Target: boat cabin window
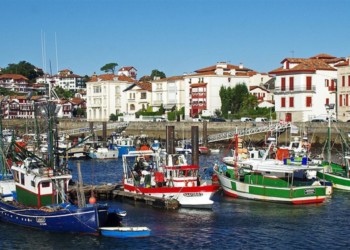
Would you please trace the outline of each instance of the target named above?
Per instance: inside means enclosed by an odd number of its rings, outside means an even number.
[[[50,187],[50,182],[42,182],[41,185],[43,188],[47,188]]]
[[[31,184],[32,185],[30,186],[35,187],[35,183],[32,179]]]
[[[21,184],[24,185],[25,185],[25,176],[22,172],[21,174]]]

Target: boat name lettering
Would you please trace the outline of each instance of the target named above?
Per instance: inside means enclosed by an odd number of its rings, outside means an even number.
[[[203,194],[201,193],[184,193],[183,195],[186,197],[192,197],[203,196]]]
[[[36,220],[36,222],[42,224],[46,224],[46,220],[45,217],[37,217]]]
[[[312,195],[316,193],[315,190],[316,189],[308,189],[304,191],[305,193],[305,195]]]

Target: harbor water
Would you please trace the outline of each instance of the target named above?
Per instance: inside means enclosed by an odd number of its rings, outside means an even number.
[[[146,226],[152,230],[151,237],[143,238],[118,239],[85,235],[63,234],[48,233],[20,227],[0,222],[1,249],[346,249],[350,243],[350,226],[349,222],[350,192],[342,191],[335,191],[332,198],[322,204],[297,206],[229,198],[219,192],[214,197],[214,207],[210,210],[190,209],[166,210],[154,208],[139,202],[125,201],[106,201],[113,207],[119,207],[126,210],[128,214],[124,221],[125,226]],[[122,161],[118,160],[94,160],[80,161],[84,184],[113,184],[120,183],[122,179]],[[201,167],[207,167],[220,160],[220,155],[210,155],[208,156],[200,156]],[[77,180],[77,161],[70,161],[70,167],[73,171],[74,180]]]

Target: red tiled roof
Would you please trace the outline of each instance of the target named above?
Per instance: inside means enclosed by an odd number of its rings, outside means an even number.
[[[259,86],[250,86],[250,90],[249,88],[250,91],[257,89],[261,89],[261,90],[266,92],[269,93],[271,92],[263,87]]]
[[[168,81],[183,80],[184,78],[184,76],[173,76],[171,77],[163,78],[161,79],[155,80],[152,82],[161,82]]]
[[[135,80],[131,78],[124,75],[116,76],[118,75],[110,74],[104,74],[100,75],[95,75],[91,76],[91,77],[89,82],[97,82],[98,80],[105,81],[112,81],[116,78],[118,78],[119,81],[123,81],[132,82],[130,83],[135,82]]]
[[[344,61],[335,65],[335,67],[349,66],[350,65],[349,60],[345,60],[347,61]]]
[[[130,71],[131,69],[135,69],[136,70],[133,66],[126,66],[121,68],[117,71]]]
[[[298,72],[314,72],[317,70],[325,70],[336,71],[336,69],[330,66],[325,60],[321,59],[302,59],[298,58],[297,60],[290,59],[286,59],[281,62],[287,61],[292,62],[298,62],[298,66],[297,64],[294,68],[285,69],[281,67],[269,72],[271,74],[279,74],[289,72],[287,73]]]
[[[84,102],[85,102],[85,100],[80,98],[74,98],[76,97],[70,99],[71,104],[72,103],[78,105]]]
[[[195,84],[192,84],[189,86],[193,88],[194,87],[203,87],[207,85],[207,83],[193,83]]]
[[[152,84],[149,82],[144,82],[141,81],[134,83],[142,89],[147,91],[151,91],[152,89]]]
[[[196,70],[194,71],[197,73],[210,72],[214,72],[217,68],[221,68],[217,65],[212,65],[214,66],[211,66],[204,68]],[[229,70],[233,69],[237,71],[252,71],[251,69],[243,67],[241,69],[240,66],[233,65],[229,64],[225,64],[227,65],[227,67],[223,69]]]
[[[0,79],[8,79],[19,80],[23,80],[28,81],[28,77],[27,79],[25,76],[18,74],[0,74]]]
[[[311,59],[334,59],[337,57],[327,54],[323,53],[319,53],[321,54],[318,54],[312,57],[309,58]]]

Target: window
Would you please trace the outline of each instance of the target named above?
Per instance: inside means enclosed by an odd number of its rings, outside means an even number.
[[[343,97],[341,93],[339,96],[339,105],[340,107],[343,106],[343,98],[342,100]]]
[[[50,187],[50,182],[46,181],[47,182],[42,182],[41,184],[42,188],[46,188]]]
[[[285,107],[285,101],[286,103],[285,97],[282,97],[281,100],[281,107]]]
[[[130,110],[133,111],[135,110],[135,105],[133,104],[130,105]]]
[[[294,107],[294,97],[289,97],[289,107]]]
[[[307,76],[306,79],[306,90],[312,90],[312,77],[311,76]]]
[[[312,97],[308,96],[310,97],[306,97],[306,107],[312,107]]]
[[[345,76],[343,74],[342,79],[342,87],[345,87]]]
[[[141,95],[140,99],[146,99],[147,97],[147,93],[146,92],[142,92]]]
[[[93,89],[93,93],[101,93],[101,86],[94,86]]]
[[[292,92],[294,89],[294,77],[290,77],[289,80],[289,88]]]
[[[325,104],[328,105],[329,105],[329,98],[326,98],[326,100]]]
[[[285,91],[286,87],[286,82],[284,77],[282,77],[281,80],[281,90],[284,91]]]
[[[348,75],[348,86],[350,86],[350,75]]]
[[[25,176],[22,172],[20,175],[21,176],[21,180],[20,180],[22,185],[25,185]]]

